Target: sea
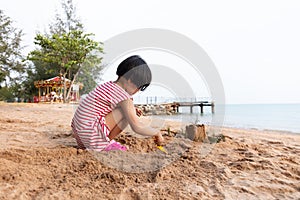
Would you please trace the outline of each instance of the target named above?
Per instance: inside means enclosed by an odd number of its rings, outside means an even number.
[[[180,121],[190,123],[196,123],[210,125],[214,125],[237,128],[248,129],[269,130],[290,132],[300,134],[300,104],[233,104],[229,105],[224,105],[220,106],[216,105],[215,109],[215,113],[213,114],[210,107],[205,107],[203,115],[200,113],[200,109],[196,107],[193,108],[193,112],[191,115],[189,107],[183,107],[179,109],[180,114],[176,115],[172,115],[156,116],[158,118],[162,119]]]

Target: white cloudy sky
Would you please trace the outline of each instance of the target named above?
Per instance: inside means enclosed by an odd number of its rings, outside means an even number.
[[[227,103],[300,103],[300,81],[299,77],[300,67],[300,2],[288,0],[260,0],[244,1],[240,0],[214,1],[205,1],[193,0],[189,1],[161,0],[142,1],[138,0],[119,1],[115,0],[106,1],[94,0],[73,0],[77,8],[77,13],[84,24],[87,32],[95,33],[97,40],[104,41],[120,33],[140,28],[160,28],[172,30],[185,35],[200,45],[215,63],[224,85]],[[55,10],[60,10],[60,0],[0,0],[0,8],[4,13],[15,21],[15,26],[23,30],[24,34],[25,53],[33,49],[33,41],[36,31],[44,31],[55,15]],[[163,63],[167,65],[170,58],[166,55]],[[160,54],[160,61],[164,57]],[[155,64],[160,64],[159,60]]]

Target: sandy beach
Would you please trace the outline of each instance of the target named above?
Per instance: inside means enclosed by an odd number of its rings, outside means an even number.
[[[178,122],[166,121],[158,126],[153,120],[150,125],[160,127],[167,142],[165,153],[157,149],[152,138],[146,138],[136,137],[129,128],[117,140],[129,148],[128,152],[95,153],[84,150],[78,150],[71,134],[70,122],[76,106],[65,104],[12,104],[0,103],[0,199],[127,199],[290,199],[300,199],[300,135],[287,132],[250,130],[227,128],[207,127],[208,134],[221,134],[225,135],[225,140],[218,143],[204,142],[206,143],[194,142],[187,140],[182,132],[185,125]],[[144,118],[146,123],[151,118]]]

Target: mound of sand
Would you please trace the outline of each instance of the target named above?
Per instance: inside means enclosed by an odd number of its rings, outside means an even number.
[[[197,143],[186,139],[180,131],[184,125],[177,122],[163,122],[164,130],[170,129],[179,134],[173,134],[163,131],[167,144],[165,148],[168,154],[157,149],[151,138],[144,138],[138,137],[129,129],[116,140],[130,147],[128,152],[112,152],[96,153],[77,149],[75,141],[72,137],[69,124],[77,106],[57,104],[0,104],[0,199],[163,199],[300,199],[300,135],[278,132],[209,127],[207,129],[208,134],[219,133],[225,134],[225,141],[218,143]]]

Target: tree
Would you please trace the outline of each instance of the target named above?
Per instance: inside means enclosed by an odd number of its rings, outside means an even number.
[[[33,56],[31,60],[33,61],[34,67],[28,70],[28,80],[24,82],[26,90],[26,94],[32,94],[36,93],[33,86],[33,82],[36,80],[44,80],[57,75],[61,73],[67,73],[65,76],[72,80],[76,73],[76,80],[84,84],[83,90],[80,91],[83,93],[87,93],[96,86],[96,79],[98,79],[101,71],[103,67],[101,65],[101,58],[97,52],[102,52],[101,43],[98,43],[98,47],[94,50],[87,54],[85,58],[83,63],[77,66],[78,70],[77,72],[76,65],[73,65],[70,70],[66,70],[61,61],[56,60],[52,59],[48,60],[44,58],[38,59],[38,54],[41,55],[46,52],[58,50],[59,49],[54,50],[54,46],[50,51],[47,44],[38,44],[42,41],[50,41],[59,43],[63,41],[57,38],[65,38],[72,35],[76,32],[78,33],[81,32],[84,36],[84,27],[80,20],[76,15],[76,9],[73,4],[72,0],[62,0],[62,6],[63,10],[62,14],[56,14],[55,19],[53,23],[49,25],[49,33],[42,34],[38,34],[35,38],[35,42],[40,48],[34,51],[35,56]],[[85,34],[89,39],[93,34]],[[64,48],[64,43],[60,45]],[[70,96],[67,93],[66,97]]]
[[[56,14],[54,23],[50,24],[49,29],[50,29],[50,33],[51,35],[55,34],[59,34],[59,35],[70,32],[70,31],[79,30],[83,31],[84,29],[84,27],[79,18],[77,17],[76,12],[76,8],[74,5],[72,0],[66,0],[68,1],[63,0],[62,2],[63,14],[65,15],[61,15],[57,13]]]
[[[61,15],[56,12],[54,23],[50,24],[49,28],[50,32],[49,36],[55,34],[61,35],[68,32],[77,30],[84,31],[84,26],[79,18],[76,14],[76,8],[74,5],[72,0],[62,0],[62,4],[63,14]],[[80,93],[84,94],[90,92],[96,85],[96,80],[100,79],[100,73],[103,68],[101,64],[101,58],[94,56],[89,56],[82,65],[82,66],[77,77],[78,82],[82,82],[84,86]]]
[[[13,23],[11,19],[9,17],[5,16],[2,10],[0,10],[0,84],[4,82],[7,87],[13,78],[19,73],[25,72],[24,71],[24,65],[22,62],[23,56],[22,58],[21,52],[22,48],[20,42],[21,44],[21,36],[23,35],[21,30],[17,30],[19,29],[13,27],[12,23]]]
[[[69,78],[71,81],[71,86],[72,86],[76,79],[82,67],[84,62],[88,59],[96,59],[98,55],[98,52],[103,52],[103,50],[100,43],[95,41],[90,38],[94,34],[86,34],[82,31],[74,30],[67,33],[63,33],[62,35],[57,34],[53,34],[51,38],[49,38],[46,36],[39,34],[35,37],[35,44],[40,46],[41,49],[35,50],[29,53],[27,58],[30,60],[39,60],[45,62],[58,64],[61,73],[64,79],[64,102],[69,100],[70,93],[72,88],[70,87],[67,93],[66,78]]]

